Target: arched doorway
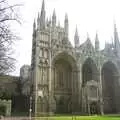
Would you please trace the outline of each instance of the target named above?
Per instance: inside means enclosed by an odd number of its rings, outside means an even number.
[[[78,88],[78,77],[77,77],[78,75],[76,63],[75,58],[70,55],[69,55],[66,53],[60,53],[59,55],[54,58],[56,59],[53,59],[53,84],[54,84],[53,86],[54,96],[58,97],[58,95],[60,99],[56,99],[56,113],[58,114],[69,113],[71,111],[72,107],[73,106],[69,106],[71,101],[68,101],[68,99],[69,99],[73,100],[72,99],[74,95],[74,90],[79,91],[77,90]],[[76,99],[78,98],[74,97],[74,101],[78,100]]]
[[[96,66],[94,62],[91,58],[88,58],[84,63],[82,69],[82,86],[85,86],[87,82],[88,81],[93,80],[98,81],[98,71]]]
[[[102,85],[103,95],[103,99],[104,107],[103,105],[104,109],[104,113],[116,113],[117,111],[117,107],[119,107],[119,105],[117,105],[118,101],[118,99],[119,93],[118,95],[117,91],[119,87],[118,84],[119,86],[118,82],[118,78],[117,76],[119,75],[118,71],[116,67],[113,63],[109,61],[110,62],[106,62],[103,66],[102,71]]]
[[[97,67],[93,60],[91,58],[87,58],[82,67],[82,111],[87,114],[90,114],[91,106],[90,104],[95,97],[95,101],[97,104],[98,100],[97,94],[97,87],[98,87],[97,85],[94,90],[94,84],[94,83],[98,84],[97,83],[99,79],[99,76]],[[90,86],[87,85],[90,83]],[[96,110],[95,112],[97,112]],[[93,108],[93,105],[92,106]]]

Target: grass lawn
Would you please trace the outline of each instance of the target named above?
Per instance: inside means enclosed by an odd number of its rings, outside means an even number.
[[[36,120],[120,120],[120,116],[78,116],[74,117],[70,116],[61,116],[59,117],[48,117],[50,118],[46,117],[36,118]]]

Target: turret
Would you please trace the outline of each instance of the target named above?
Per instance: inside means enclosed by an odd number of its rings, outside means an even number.
[[[52,26],[55,27],[56,25],[56,15],[55,10],[54,8],[52,19]]]
[[[65,37],[68,37],[69,29],[68,16],[69,15],[65,14],[64,27],[65,33]]]
[[[45,28],[45,5],[44,0],[43,0],[41,12],[40,19],[40,30],[46,29]]]
[[[95,50],[98,51],[99,51],[99,43],[98,34],[96,32],[95,43]]]
[[[76,29],[74,37],[75,48],[78,48],[79,46],[79,39],[77,27],[76,28]]]

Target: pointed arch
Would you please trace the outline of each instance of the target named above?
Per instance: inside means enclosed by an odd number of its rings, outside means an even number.
[[[88,57],[90,58],[87,58],[83,64],[82,69],[82,84],[83,86],[88,82],[86,81],[93,80],[98,81],[98,76],[99,70],[98,70],[96,65],[92,58]]]
[[[57,99],[58,104],[57,102],[56,107],[56,111],[58,114],[67,113],[71,112],[70,108],[68,108],[69,104],[69,102],[66,102],[67,100],[73,96],[73,87],[75,91],[78,91],[78,70],[77,63],[75,59],[75,57],[74,57],[68,53],[66,52],[61,52],[55,56],[52,61],[52,65],[53,71],[52,75],[53,77],[53,92],[55,96],[59,96],[61,98],[59,102]],[[64,96],[64,97],[61,96],[65,95]],[[75,99],[77,99],[76,97]]]
[[[106,113],[116,113],[118,110],[120,106],[119,101],[120,99],[118,91],[120,90],[119,83],[118,84],[119,78],[119,72],[117,68],[116,64],[113,63],[115,62],[109,61],[108,61],[103,64],[101,73],[102,75],[102,87],[103,95],[104,111]]]
[[[62,58],[63,59],[71,64],[71,67],[78,70],[77,62],[75,56],[70,54],[69,52],[63,51],[59,53],[56,54],[58,55],[55,55],[52,59],[52,66],[54,66],[54,65],[57,60]]]

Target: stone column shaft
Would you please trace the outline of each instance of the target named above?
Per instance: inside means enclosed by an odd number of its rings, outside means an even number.
[[[100,97],[99,95],[100,101],[100,110],[102,116],[104,114],[103,105],[103,100],[102,87],[102,77],[101,70],[102,70],[100,65],[99,72],[99,90],[100,94],[99,92]]]

